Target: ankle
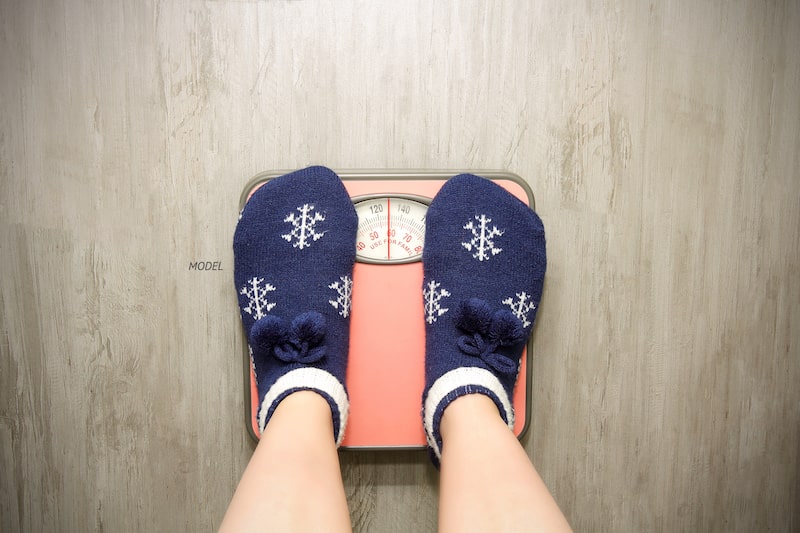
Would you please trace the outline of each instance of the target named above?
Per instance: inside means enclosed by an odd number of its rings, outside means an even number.
[[[507,425],[503,420],[497,407],[493,400],[484,394],[467,394],[452,401],[443,412],[440,424],[440,433],[444,442],[448,437],[468,429],[472,431],[481,431],[485,428],[495,425],[499,425],[507,429]]]
[[[325,397],[313,390],[298,390],[286,396],[277,406],[275,410],[275,415],[282,411],[290,411],[294,412],[301,411],[315,417],[330,416],[330,407]]]
[[[325,397],[313,390],[299,390],[291,393],[278,403],[267,426],[280,427],[297,426],[307,432],[319,432],[323,434],[332,434],[333,424],[331,408]]]

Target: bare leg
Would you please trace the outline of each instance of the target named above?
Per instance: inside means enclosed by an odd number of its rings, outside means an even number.
[[[293,531],[323,531],[327,532],[350,531],[351,527],[333,432],[330,406],[324,398],[312,391],[298,391],[287,396],[278,406],[268,424],[239,484],[221,525],[220,532]]]
[[[488,397],[478,394],[470,394],[456,399],[444,411],[441,424],[441,434],[443,443],[441,463],[441,488],[439,522],[441,531],[572,531],[569,525],[517,439],[499,415],[497,407]]]

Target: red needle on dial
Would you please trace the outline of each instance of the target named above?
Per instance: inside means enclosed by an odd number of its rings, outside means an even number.
[[[390,255],[391,243],[391,215],[390,198],[387,197],[387,260],[391,259]]]

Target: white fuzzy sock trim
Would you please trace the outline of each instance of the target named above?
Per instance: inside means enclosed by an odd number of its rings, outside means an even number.
[[[429,390],[425,400],[423,421],[428,443],[435,453],[437,458],[441,459],[441,451],[434,433],[433,423],[435,414],[440,404],[450,393],[459,388],[469,386],[475,386],[485,388],[493,393],[502,406],[508,426],[513,430],[514,424],[514,414],[513,407],[502,385],[495,375],[487,370],[475,367],[460,367],[446,373],[437,379]]]
[[[265,430],[267,415],[274,403],[288,391],[295,389],[312,389],[323,393],[329,401],[333,402],[338,410],[338,428],[334,428],[337,439],[336,446],[340,445],[343,439],[349,410],[349,401],[344,386],[335,376],[323,370],[311,367],[306,367],[293,370],[278,378],[267,392],[260,407],[258,420],[260,434]]]

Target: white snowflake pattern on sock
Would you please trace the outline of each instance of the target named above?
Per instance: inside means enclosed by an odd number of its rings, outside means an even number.
[[[470,252],[474,252],[472,256],[482,262],[502,252],[502,248],[496,247],[494,238],[503,235],[504,231],[499,229],[493,225],[489,228],[489,223],[493,220],[482,213],[480,216],[474,216],[476,223],[470,219],[463,227],[464,230],[469,230],[472,237],[470,241],[461,243],[464,248]]]
[[[329,300],[329,302],[334,308],[338,310],[340,315],[346,318],[349,316],[351,306],[352,290],[352,279],[347,275],[343,276],[340,276],[338,281],[332,283],[327,287],[334,290],[338,293],[336,300]]]
[[[248,298],[248,305],[241,310],[248,313],[256,320],[263,318],[272,309],[276,306],[276,303],[269,302],[266,297],[268,292],[275,291],[276,287],[268,283],[261,285],[265,280],[262,278],[254,277],[247,281],[247,285],[241,288],[240,293]]]
[[[501,301],[502,303],[509,306],[511,310],[518,319],[522,321],[523,327],[527,327],[531,325],[531,323],[528,319],[529,313],[536,308],[535,303],[530,299],[530,295],[523,291],[524,292],[516,293],[516,301],[511,296]]]
[[[432,324],[450,309],[441,307],[441,299],[451,296],[450,292],[443,288],[440,289],[441,284],[431,279],[423,289],[425,316],[427,324]]]
[[[308,247],[314,242],[322,238],[325,232],[316,232],[316,225],[325,220],[325,216],[321,213],[315,211],[315,206],[312,204],[306,204],[296,208],[297,213],[293,212],[289,214],[285,217],[284,222],[292,224],[292,228],[289,233],[281,235],[286,241],[292,243],[293,247],[303,249]]]

